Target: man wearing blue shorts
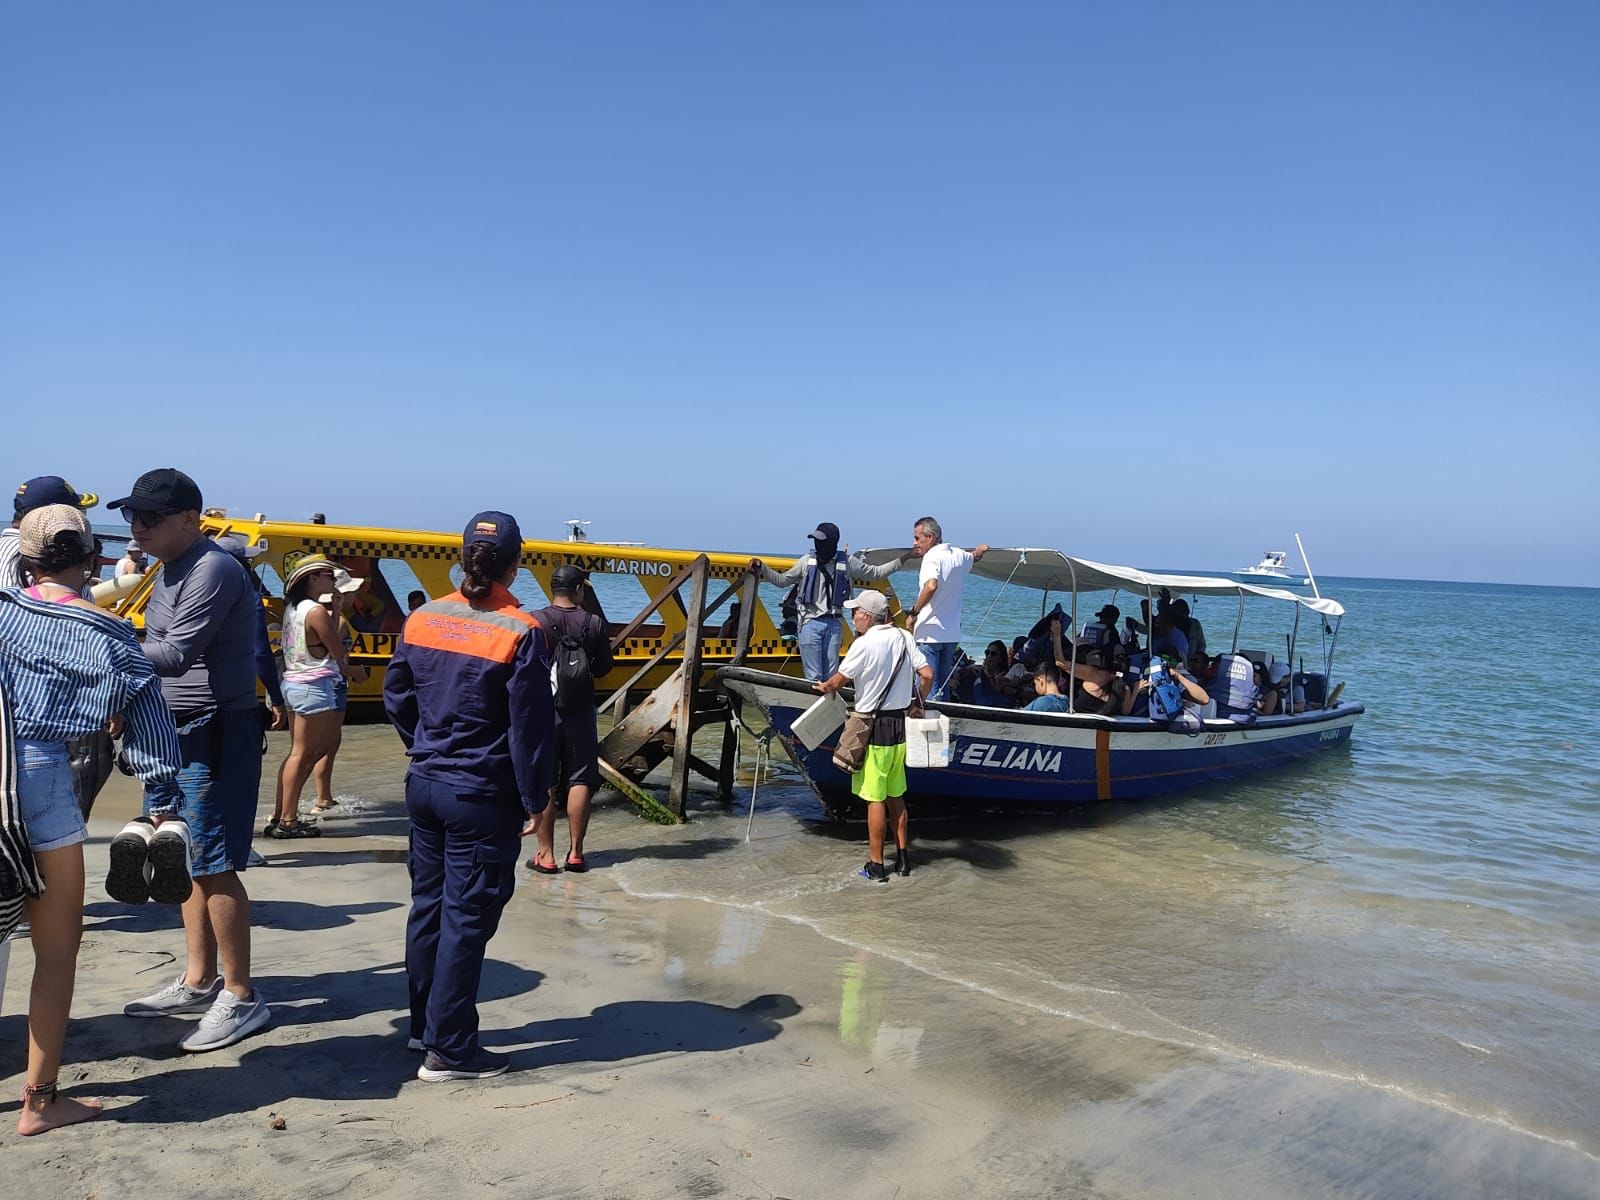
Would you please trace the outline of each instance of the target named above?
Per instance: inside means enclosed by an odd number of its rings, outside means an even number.
[[[141,475],[129,495],[107,506],[122,513],[140,544],[161,564],[146,610],[144,646],[176,721],[184,766],[178,780],[183,794],[181,816],[190,837],[193,890],[181,906],[186,940],[186,969],[172,984],[126,1006],[124,1014],[141,1018],[203,1012],[203,1018],[179,1044],[188,1052],[208,1051],[233,1044],[268,1023],[269,1007],[251,981],[250,902],[239,875],[247,866],[261,773],[261,727],[255,690],[254,644],[260,601],[247,567],[201,532],[202,493],[191,478],[172,467]],[[142,834],[134,822],[113,844],[113,872],[119,847],[126,854],[130,839],[162,844],[161,826],[181,814],[152,809],[147,815],[154,834]]]

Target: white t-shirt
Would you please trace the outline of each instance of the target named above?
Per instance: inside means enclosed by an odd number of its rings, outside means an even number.
[[[930,665],[904,631],[889,625],[876,625],[854,639],[838,670],[853,682],[857,706],[863,704],[872,706],[858,711],[898,710],[909,707],[913,698],[916,673]],[[882,702],[878,700],[903,655],[904,662]]]
[[[975,560],[970,552],[946,543],[939,543],[922,556],[918,582],[919,592],[929,579],[938,579],[938,587],[931,599],[918,615],[914,630],[915,639],[919,642],[953,643],[961,641],[961,607],[964,579]]]

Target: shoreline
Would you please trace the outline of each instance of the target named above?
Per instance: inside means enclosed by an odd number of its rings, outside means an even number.
[[[15,1101],[0,1104],[0,1144],[20,1182],[48,1195],[212,1195],[220,1171],[236,1195],[423,1196],[473,1186],[572,1196],[1065,1196],[1590,1195],[1600,1183],[1596,1157],[1351,1079],[1310,1077],[1300,1068],[1099,1025],[1079,1013],[1043,1011],[871,948],[873,926],[896,919],[891,888],[860,887],[861,937],[851,944],[790,914],[678,893],[653,897],[627,877],[630,859],[691,860],[730,847],[688,832],[668,841],[620,805],[599,805],[593,835],[601,867],[582,876],[520,877],[485,966],[483,1041],[513,1055],[512,1072],[482,1083],[426,1084],[414,1079],[418,1057],[405,1049],[403,931],[407,900],[403,844],[387,804],[327,825],[322,839],[259,844],[274,865],[246,873],[254,904],[256,974],[274,1017],[265,1031],[216,1054],[188,1056],[175,1049],[182,1021],[124,1019],[120,1004],[168,978],[183,947],[175,909],[118,906],[103,897],[105,842],[136,805],[137,789],[120,777],[107,786],[90,827],[86,932],[62,1081],[76,1094],[105,1096],[106,1118],[27,1140],[14,1134]],[[0,1030],[8,1094],[17,1090],[30,954],[14,946]]]

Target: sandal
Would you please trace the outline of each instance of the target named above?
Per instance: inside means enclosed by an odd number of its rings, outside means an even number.
[[[279,840],[321,836],[321,830],[314,825],[296,821],[277,825],[270,830],[268,836]]]
[[[576,861],[569,855],[565,862],[565,868],[568,872],[577,873],[583,873],[589,870],[588,866],[582,858],[578,858]]]
[[[547,865],[539,862],[537,856],[533,856],[524,864],[530,869],[536,873],[548,875],[552,875],[560,873],[560,867],[553,864]]]

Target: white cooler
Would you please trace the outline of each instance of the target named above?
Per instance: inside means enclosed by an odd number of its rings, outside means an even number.
[[[906,767],[911,768],[944,768],[949,766],[950,758],[949,718],[940,712],[934,716],[906,719],[907,750]]]

